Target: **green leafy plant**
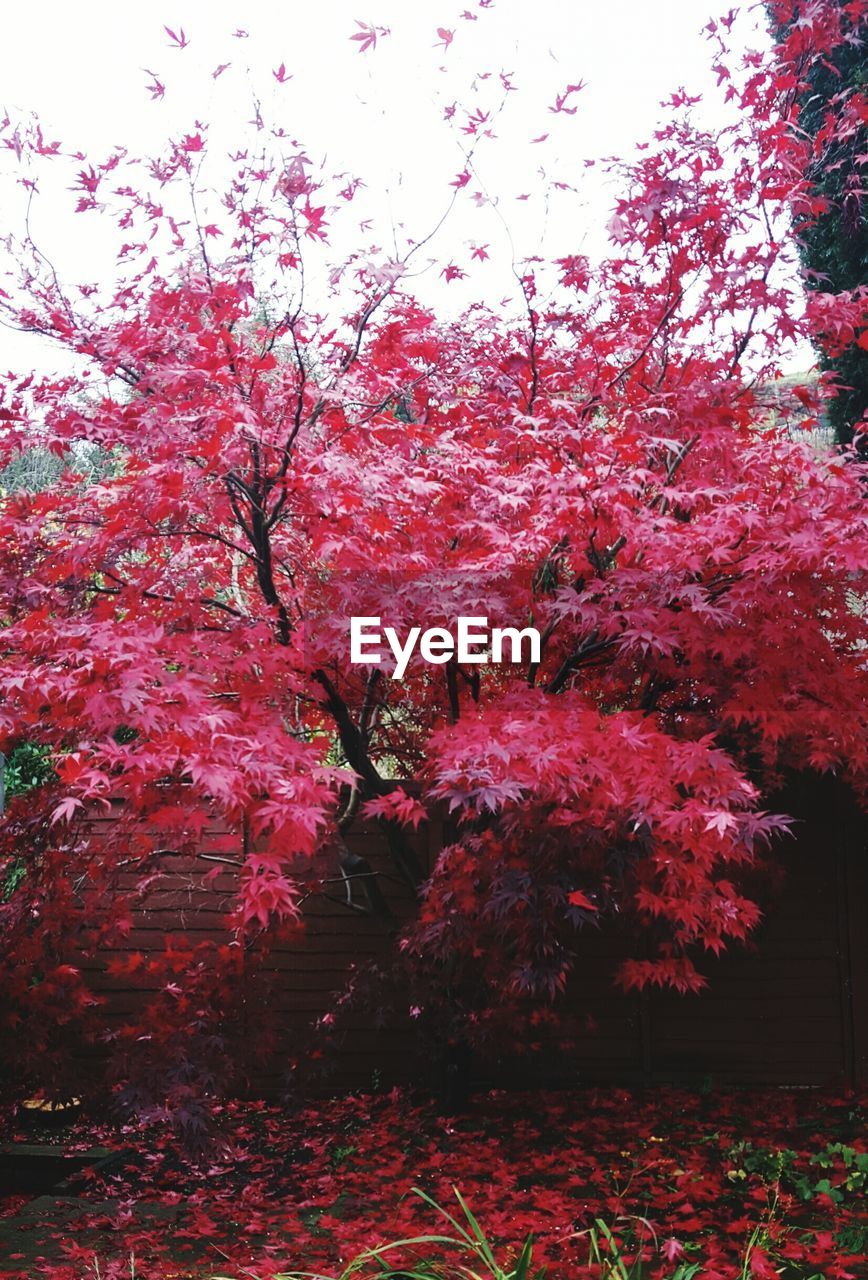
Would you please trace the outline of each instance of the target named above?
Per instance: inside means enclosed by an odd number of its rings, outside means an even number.
[[[356,1145],[349,1144],[345,1145],[339,1145],[335,1147],[331,1154],[330,1160],[333,1168],[338,1168],[355,1153],[358,1149]]]
[[[2,784],[0,792],[3,801],[13,799],[52,781],[55,776],[48,747],[29,741],[17,743],[2,763]],[[9,901],[27,875],[27,859],[20,855],[12,858],[6,865],[0,878],[0,903]]]
[[[5,795],[10,798],[23,794],[35,787],[43,785],[55,777],[50,758],[50,750],[41,744],[25,741],[17,744],[9,754],[4,764],[4,775]]]
[[[842,1254],[859,1254],[868,1252],[868,1223],[864,1224],[855,1223],[842,1228],[835,1233],[835,1242]]]
[[[798,1168],[798,1155],[794,1150],[756,1147],[749,1141],[743,1141],[730,1148],[729,1155],[734,1167],[727,1172],[731,1181],[741,1181],[753,1174],[766,1184],[780,1184],[806,1202],[823,1195],[836,1204],[843,1203],[849,1195],[864,1194],[868,1186],[868,1155],[840,1142],[828,1143],[821,1151],[810,1157],[807,1167]],[[824,1170],[824,1174],[818,1177],[814,1170]]]
[[[729,1181],[742,1181],[749,1175],[756,1175],[766,1184],[781,1182],[794,1175],[797,1153],[790,1149],[780,1149],[755,1147],[748,1139],[735,1144],[729,1149],[728,1156],[734,1165],[728,1172]]]

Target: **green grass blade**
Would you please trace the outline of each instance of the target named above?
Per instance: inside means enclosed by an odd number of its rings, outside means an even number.
[[[474,1248],[474,1239],[449,1211],[432,1198],[429,1194],[418,1188],[413,1188],[413,1192],[449,1222],[459,1234],[467,1246]]]
[[[527,1237],[513,1272],[512,1273],[514,1280],[527,1280],[533,1255],[533,1236],[531,1232]]]
[[[487,1239],[481,1229],[479,1224],[457,1187],[454,1187],[454,1192],[478,1245],[479,1250],[494,1275],[500,1274],[500,1270],[497,1266],[493,1253]]]

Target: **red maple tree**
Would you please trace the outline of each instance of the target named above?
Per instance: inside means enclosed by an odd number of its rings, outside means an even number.
[[[57,780],[9,806],[4,848],[28,866],[2,909],[8,1019],[31,1026],[30,1053],[46,1061],[87,1015],[91,997],[70,957],[128,926],[123,898],[109,892],[120,866],[147,882],[155,830],[194,844],[206,805],[250,836],[233,923],[239,935],[301,925],[300,900],[346,856],[341,837],[360,812],[379,822],[396,868],[421,899],[402,952],[430,975],[474,975],[474,1015],[484,1026],[516,998],[548,999],[563,989],[581,927],[619,911],[655,929],[657,954],[624,965],[623,983],[700,987],[697,957],[746,937],[760,915],[740,879],[786,822],[763,805],[788,770],[830,771],[865,789],[868,695],[858,592],[868,550],[859,467],[844,455],[819,453],[803,435],[822,415],[823,381],[778,396],[781,352],[803,337],[838,345],[868,341],[868,298],[800,292],[789,226],[818,210],[811,177],[834,136],[866,119],[865,95],[830,104],[828,130],[811,140],[798,130],[799,90],[811,60],[866,23],[865,5],[806,0],[775,55],[727,56],[726,23],[708,28],[716,72],[737,112],[716,132],[701,126],[683,94],[633,161],[610,166],[619,186],[605,256],[518,263],[519,320],[482,301],[445,320],[413,294],[412,270],[425,239],[343,255],[320,302],[308,302],[307,262],[351,216],[357,182],[321,173],[257,107],[249,148],[232,154],[226,188],[215,193],[202,177],[213,145],[202,121],[147,160],[123,152],[87,160],[28,121],[5,120],[2,139],[31,191],[42,169],[74,163],[76,209],[122,235],[111,287],[64,282],[25,230],[13,246],[1,303],[7,323],[50,338],[76,357],[66,376],[6,375],[2,383],[3,457],[40,444],[64,463],[48,486],[6,493],[0,515],[4,675],[0,730],[6,748],[24,739],[50,747]],[[541,660],[502,666],[411,661],[403,679],[349,661],[349,617],[377,614],[405,629],[480,615],[542,633]],[[178,961],[167,988],[220,1011],[232,948]],[[409,835],[436,803],[449,807],[458,832],[424,884]],[[123,838],[97,843],[87,819],[115,797],[125,802]],[[460,279],[490,248],[474,246],[460,265],[453,245],[442,255],[444,280]],[[450,199],[470,198],[474,172],[471,154]],[[373,52],[378,32],[359,23],[360,52]],[[483,128],[468,107],[467,133]]]

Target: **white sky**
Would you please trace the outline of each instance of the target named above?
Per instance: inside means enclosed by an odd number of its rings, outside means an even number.
[[[512,292],[510,235],[518,257],[542,252],[552,256],[602,249],[613,191],[583,160],[628,153],[660,117],[659,102],[681,86],[704,95],[703,118],[710,123],[724,121],[723,99],[710,70],[711,49],[701,28],[727,8],[723,0],[499,0],[482,9],[476,0],[336,0],[235,3],[173,0],[169,3],[34,1],[5,7],[0,62],[2,104],[12,115],[36,110],[48,136],[99,158],[119,143],[138,153],[157,151],[167,136],[191,132],[196,120],[211,122],[210,147],[223,155],[242,136],[255,90],[267,116],[278,119],[330,171],[351,170],[368,184],[358,215],[371,214],[380,244],[389,242],[392,223],[416,239],[429,232],[443,209],[450,181],[465,165],[455,132],[443,121],[443,107],[456,100],[485,110],[501,101],[498,72],[512,72],[518,92],[509,95],[494,127],[497,137],[477,152],[478,174],[503,217],[463,199],[431,248],[440,260],[419,287],[448,307],[481,295],[493,301]],[[34,236],[68,279],[107,278],[111,248],[93,214],[73,216],[74,197],[62,188],[42,193],[33,211]],[[25,369],[52,361],[45,349],[6,331],[0,333],[0,366]],[[351,40],[357,20],[392,29],[369,54]],[[4,186],[2,230],[21,228],[24,197]],[[765,40],[756,12],[733,29],[737,45],[755,45]],[[559,90],[582,79],[587,87],[569,102],[578,108],[574,115],[549,111]],[[447,286],[439,276],[442,263],[451,259],[473,272],[470,282]],[[578,188],[547,203],[542,193],[554,176]],[[166,84],[165,99],[152,102],[145,67]],[[491,260],[481,265],[470,260],[470,243],[487,244]],[[162,24],[186,33],[188,48],[173,48]],[[436,48],[438,26],[455,31],[449,49]],[[291,80],[280,86],[271,73],[283,63]],[[225,61],[232,64],[216,81],[211,72]],[[477,72],[493,72],[492,78],[473,83]],[[251,34],[245,40],[232,37],[239,26]],[[461,18],[465,5],[476,21]]]

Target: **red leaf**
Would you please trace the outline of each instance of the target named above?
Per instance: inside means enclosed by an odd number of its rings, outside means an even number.
[[[598,910],[597,906],[581,891],[574,891],[568,894],[568,901],[570,905],[594,912]]]
[[[167,26],[164,26],[164,29],[169,36],[172,43],[180,49],[187,48],[189,41],[183,28],[179,28],[178,34]]]

